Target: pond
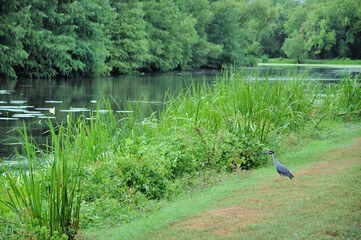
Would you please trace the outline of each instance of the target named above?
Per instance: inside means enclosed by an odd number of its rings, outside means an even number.
[[[212,83],[220,72],[215,70],[193,70],[187,71],[149,74],[129,75],[124,75],[116,77],[107,77],[76,80],[63,79],[53,80],[33,79],[1,80],[0,85],[0,132],[1,136],[0,149],[0,158],[4,160],[14,159],[14,149],[19,143],[14,137],[20,137],[18,130],[23,129],[24,122],[27,126],[28,132],[39,144],[44,140],[44,133],[47,129],[47,118],[59,123],[66,120],[69,113],[90,115],[91,111],[96,111],[98,102],[104,98],[109,99],[114,109],[125,114],[129,111],[127,101],[137,103],[144,116],[149,116],[152,110],[156,110],[161,106],[166,92],[174,94],[187,87],[193,82],[201,82]],[[361,71],[360,67],[350,68],[302,67],[278,66],[266,66],[262,65],[255,68],[244,68],[245,74],[258,75],[257,79],[261,79],[267,74],[270,80],[285,79],[290,75],[308,72],[309,78],[321,81],[334,82],[339,80],[346,74],[356,75]],[[97,109],[104,112],[104,109]]]

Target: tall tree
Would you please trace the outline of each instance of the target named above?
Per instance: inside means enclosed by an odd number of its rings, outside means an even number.
[[[146,30],[148,34],[148,40],[151,57],[148,65],[149,69],[158,70],[170,70],[186,65],[190,58],[189,52],[196,39],[194,28],[190,16],[185,13],[181,12],[179,8],[173,0],[161,0],[157,1],[153,0],[145,0],[144,5],[146,26]],[[188,34],[185,38],[184,34]]]
[[[242,16],[242,5],[240,2],[233,0],[226,0],[222,1],[212,2],[212,10],[214,14],[214,17],[211,23],[207,29],[207,33],[209,41],[219,45],[223,46],[223,50],[219,58],[213,61],[210,61],[209,64],[214,67],[221,67],[223,63],[231,63],[242,64],[244,59],[245,53],[243,48],[245,44],[245,36],[242,36],[241,31],[240,24],[240,20]]]
[[[105,47],[107,39],[103,33],[103,25],[108,23],[111,18],[111,8],[106,0],[90,0],[78,1],[68,0],[61,1],[53,0],[51,1],[42,0],[33,2],[32,7],[31,16],[34,27],[27,34],[27,39],[24,45],[24,49],[29,53],[29,57],[25,63],[25,74],[34,77],[44,77],[49,78],[57,76],[81,76],[97,74],[105,74],[109,71],[104,62],[108,53]]]
[[[130,72],[134,70],[138,70],[146,67],[146,63],[150,61],[150,53],[148,40],[148,35],[145,30],[145,22],[144,17],[145,13],[143,9],[143,3],[136,0],[116,0],[111,2],[111,6],[115,9],[115,13],[116,17],[112,24],[107,25],[106,28],[110,41],[108,48],[110,55],[106,63],[111,67],[113,72],[120,73]]]
[[[28,54],[23,48],[23,44],[22,42],[26,34],[30,27],[31,22],[30,15],[30,6],[26,5],[26,1],[14,1],[0,0],[0,12],[1,16],[0,21],[0,74],[8,78],[17,78],[16,69],[18,67],[23,67],[23,61],[28,58]]]
[[[28,1],[6,1],[6,3],[1,5],[1,11],[8,13],[3,15],[0,33],[5,37],[0,39],[0,55],[5,54],[7,55],[0,65],[3,73],[13,77],[19,76],[46,78],[50,78],[60,76],[73,76],[78,75],[82,76],[96,74],[105,74],[109,71],[104,62],[107,55],[107,51],[105,45],[107,39],[103,32],[104,25],[108,23],[112,17],[111,10],[107,0],[86,0],[82,1],[64,0],[32,0]]]
[[[244,7],[245,11],[243,11],[242,16],[243,22],[241,26],[242,30],[242,35],[246,36],[246,42],[244,47],[246,51],[247,55],[259,56],[262,50],[261,43],[262,34],[266,31],[270,24],[274,14],[270,1],[266,0],[255,0],[250,2],[244,3]]]
[[[206,31],[212,20],[214,15],[211,9],[211,6],[208,0],[200,0],[196,1],[192,0],[176,0],[177,3],[181,11],[185,12],[191,15],[194,20],[194,27],[196,31],[196,38],[191,50],[191,61],[188,65],[195,67],[205,67],[208,65],[208,61],[217,59],[222,52],[222,46],[208,41],[208,37]]]
[[[332,57],[332,49],[336,43],[336,33],[335,28],[337,23],[327,12],[331,10],[331,6],[325,3],[317,3],[317,8],[312,11],[308,14],[307,19],[304,24],[306,33],[305,32],[305,36],[307,40],[306,45],[308,50],[311,54],[320,58],[327,58]]]
[[[341,25],[343,30],[338,32],[339,33],[337,37],[338,44],[337,48],[338,56],[343,57],[349,57],[355,59],[361,59],[361,4],[359,0],[344,0],[346,1],[336,0],[333,4],[340,7],[336,7],[336,16],[338,16]]]
[[[285,19],[285,26],[286,34],[291,38],[298,34],[304,35],[305,46],[309,56],[322,59],[329,58],[344,57],[361,58],[361,29],[361,9],[359,0],[349,0],[345,1],[339,0],[334,1],[330,0],[306,0],[295,5],[296,7],[289,14],[287,19]],[[285,2],[284,9],[288,6]]]
[[[282,47],[282,49],[289,58],[296,59],[298,63],[300,63],[302,59],[306,57],[306,53],[305,42],[303,35],[299,34],[298,35],[295,31],[295,35],[286,39]]]

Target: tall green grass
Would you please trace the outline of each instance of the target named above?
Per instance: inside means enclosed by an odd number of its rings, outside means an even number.
[[[332,118],[343,116],[349,120],[352,118],[359,117],[361,113],[360,111],[361,107],[361,89],[360,74],[353,77],[346,75],[339,83],[335,84],[328,84],[322,88],[322,94],[319,94],[317,107],[319,108],[321,113],[325,116]]]
[[[341,82],[340,84],[341,86],[338,93],[337,94],[339,97],[339,104],[338,108],[344,110],[346,114],[354,113],[359,114],[360,114],[361,104],[361,85],[359,81],[358,80],[358,76],[354,77],[356,78],[351,78],[350,76],[346,76]]]
[[[58,234],[65,235],[70,237],[75,236],[79,228],[79,220],[81,196],[80,184],[81,156],[77,154],[72,143],[72,127],[66,129],[61,125],[55,129],[49,122],[51,137],[51,142],[46,146],[46,150],[42,151],[31,139],[27,134],[25,125],[22,134],[23,143],[22,146],[22,156],[16,151],[16,156],[18,160],[18,173],[12,174],[4,168],[8,182],[10,186],[8,190],[8,201],[2,202],[11,209],[16,214],[23,224],[33,227],[28,231],[23,233],[25,237],[31,237],[35,236],[39,239],[47,239]]]
[[[252,81],[242,74],[238,72],[226,73],[211,86],[204,84],[193,84],[191,88],[182,92],[177,98],[170,96],[160,117],[161,127],[161,132],[165,133],[173,129],[182,128],[186,127],[188,131],[193,131],[195,127],[199,127],[206,128],[211,131],[215,132],[222,128],[225,128],[247,138],[256,139],[265,144],[275,141],[275,136],[282,133],[287,129],[295,130],[304,124],[306,120],[312,117],[312,113],[314,106],[313,102],[318,95],[320,85],[310,81],[307,81],[306,76],[296,76],[292,79],[282,80],[270,81],[266,75],[265,80],[258,80]]]

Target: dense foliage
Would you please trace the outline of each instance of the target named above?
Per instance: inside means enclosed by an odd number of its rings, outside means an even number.
[[[0,74],[8,78],[13,78],[21,76],[43,78],[115,74],[136,71],[170,70],[179,68],[204,67],[220,68],[223,64],[252,65],[260,56],[277,57],[288,57],[300,60],[306,57],[317,59],[334,58],[361,59],[361,9],[359,0],[305,0],[256,0],[252,1],[240,0],[86,0],[79,1],[71,0],[18,0],[14,1],[0,0]]]

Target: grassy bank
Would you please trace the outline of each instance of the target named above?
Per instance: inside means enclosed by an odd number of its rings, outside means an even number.
[[[358,121],[361,107],[361,88],[357,78],[346,77],[339,84],[323,86],[307,79],[307,76],[290,76],[287,81],[253,81],[241,72],[223,73],[212,85],[194,84],[176,96],[167,95],[162,110],[145,119],[139,109],[129,104],[129,111],[116,116],[108,102],[98,106],[98,110],[106,107],[109,111],[98,111],[88,119],[82,116],[75,119],[70,118],[62,125],[55,125],[49,120],[49,137],[47,146],[39,146],[23,133],[23,151],[17,156],[19,161],[25,159],[30,167],[30,173],[25,169],[13,171],[4,166],[0,180],[4,187],[0,200],[4,203],[0,209],[3,219],[2,231],[4,237],[46,239],[50,237],[73,237],[78,234],[79,228],[86,229],[94,228],[98,229],[115,227],[150,216],[164,205],[167,201],[188,195],[196,189],[207,189],[231,173],[261,167],[267,165],[267,159],[263,152],[266,148],[278,149],[279,153],[285,152],[284,146],[296,150],[300,145],[299,140],[304,142],[316,139],[324,139],[330,137],[337,124],[346,121]]]
[[[289,239],[310,238],[325,239],[332,237],[350,239],[357,239],[361,232],[359,227],[360,221],[360,205],[361,195],[358,190],[361,186],[359,179],[361,171],[361,126],[357,124],[350,124],[338,129],[333,138],[327,140],[315,141],[305,146],[300,151],[279,155],[279,160],[287,165],[297,177],[292,180],[286,179],[276,182],[279,178],[272,164],[268,167],[247,172],[237,172],[231,177],[214,187],[177,201],[168,203],[163,209],[146,219],[125,225],[119,228],[109,229],[103,231],[95,230],[85,232],[86,238],[93,239],[241,239],[278,239],[282,238]]]
[[[306,59],[301,60],[301,63],[297,63],[297,60],[295,59],[276,58],[274,59],[268,59],[268,60],[261,63],[261,65],[264,64],[293,64],[302,65],[323,66],[342,66],[357,67],[361,65],[361,60],[341,59],[318,60]]]

